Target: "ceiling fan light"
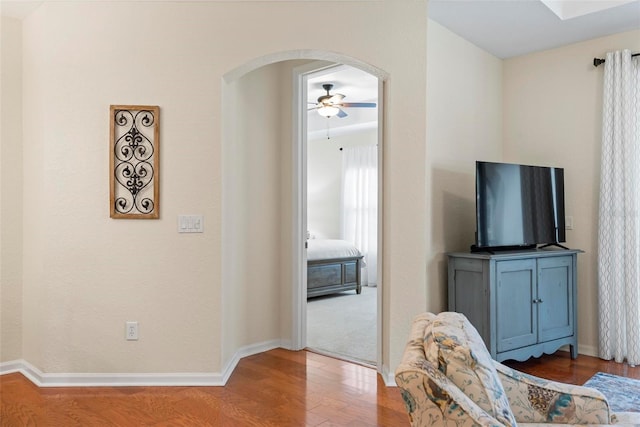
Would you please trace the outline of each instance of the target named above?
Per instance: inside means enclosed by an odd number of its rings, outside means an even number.
[[[331,117],[337,115],[340,111],[338,107],[327,105],[325,105],[317,109],[318,113],[322,116],[327,117]]]

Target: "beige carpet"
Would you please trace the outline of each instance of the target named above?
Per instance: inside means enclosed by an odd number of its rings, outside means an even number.
[[[364,286],[359,296],[353,291],[308,299],[307,308],[307,347],[314,350],[366,363],[376,365],[376,330],[377,288]]]

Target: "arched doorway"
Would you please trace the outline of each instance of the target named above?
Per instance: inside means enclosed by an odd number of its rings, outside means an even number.
[[[245,127],[253,126],[258,117],[266,114],[265,106],[255,114],[250,116],[234,115],[223,118],[223,167],[224,192],[231,205],[226,216],[223,212],[223,247],[231,249],[223,262],[223,295],[224,303],[223,322],[226,337],[223,346],[224,357],[229,357],[239,348],[251,343],[250,334],[238,331],[239,319],[248,311],[246,298],[269,298],[273,296],[256,294],[250,289],[237,288],[231,284],[242,282],[242,269],[246,267],[239,260],[244,258],[249,249],[256,246],[257,239],[266,227],[253,227],[253,222],[241,216],[252,210],[252,190],[245,185],[243,174],[256,172],[244,163],[234,144]],[[306,227],[304,213],[306,175],[305,128],[306,100],[303,96],[302,76],[299,66],[291,83],[291,118],[278,118],[284,123],[288,122],[290,141],[288,160],[281,163],[290,179],[289,187],[282,190],[287,192],[285,214],[288,230],[279,237],[285,255],[280,267],[283,286],[280,293],[282,312],[282,346],[300,350],[306,346],[306,268],[304,246],[306,238]],[[292,61],[297,61],[297,65],[319,60],[337,64],[346,64],[365,71],[378,78],[380,106],[379,111],[379,162],[382,163],[383,84],[387,76],[385,72],[353,58],[331,52],[305,50],[278,53],[255,59],[224,75],[223,100],[226,109],[234,104],[243,102],[242,96],[236,97],[238,93],[250,93],[236,86],[247,75],[263,67],[281,64],[287,70]],[[378,368],[382,364],[380,347],[383,339],[380,313],[382,308],[381,291],[383,284],[378,285],[378,324],[376,328],[378,339]],[[381,277],[382,262],[378,263],[378,276]],[[381,236],[381,214],[378,222],[379,236]],[[253,93],[260,92],[264,87],[255,87]],[[265,155],[273,154],[269,150]],[[267,173],[273,173],[272,167]],[[235,339],[236,335],[244,338]]]

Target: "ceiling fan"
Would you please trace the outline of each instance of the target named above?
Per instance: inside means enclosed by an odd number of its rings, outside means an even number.
[[[366,108],[375,108],[377,103],[369,102],[355,102],[351,103],[343,102],[343,100],[346,96],[338,93],[332,94],[330,92],[334,85],[329,83],[322,84],[322,88],[328,93],[317,98],[317,102],[309,102],[315,105],[308,110],[317,110],[320,115],[328,118],[335,116],[342,118],[346,117],[348,114],[341,108],[349,108],[353,107]]]

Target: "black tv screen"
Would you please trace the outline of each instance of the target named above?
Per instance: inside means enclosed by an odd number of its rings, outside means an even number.
[[[535,247],[540,244],[557,244],[565,241],[564,182],[564,170],[560,168],[476,161],[476,248],[502,248]]]

